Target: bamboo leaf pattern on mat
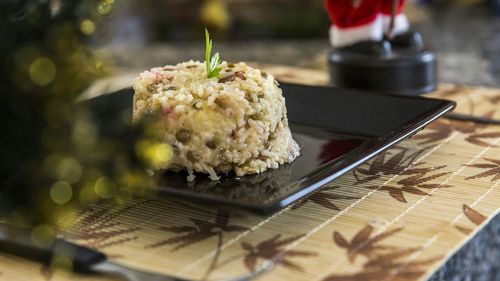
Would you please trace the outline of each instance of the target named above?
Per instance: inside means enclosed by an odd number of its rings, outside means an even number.
[[[367,257],[371,257],[377,254],[378,251],[392,249],[392,246],[379,245],[378,243],[402,230],[402,228],[396,228],[389,231],[385,232],[372,236],[373,226],[367,225],[359,231],[351,240],[350,242],[340,233],[336,231],[333,234],[333,239],[336,245],[347,250],[347,255],[350,262],[354,262],[357,256],[360,255]]]
[[[224,232],[239,232],[247,230],[249,229],[240,225],[229,225],[230,217],[228,212],[223,211],[219,211],[216,215],[214,222],[205,221],[195,218],[189,218],[192,224],[188,225],[170,226],[164,226],[160,227],[160,230],[177,234],[175,236],[147,246],[145,248],[155,248],[167,245],[174,245],[172,251],[175,251],[203,241],[210,238],[220,236]]]
[[[444,168],[447,166],[435,166],[437,167],[419,168],[411,168],[401,173],[404,176],[409,176],[398,181],[393,185],[383,185],[385,186],[372,185],[364,186],[364,188],[388,192],[390,196],[400,202],[404,203],[408,202],[405,196],[406,193],[423,196],[430,196],[432,195],[422,190],[425,189],[444,188],[451,187],[449,185],[438,183],[429,183],[433,180],[449,174],[450,172],[433,173]]]
[[[213,237],[217,237],[217,243],[215,247],[215,253],[208,268],[201,279],[205,281],[218,265],[221,249],[223,242],[223,233],[228,232],[240,232],[248,230],[248,228],[242,226],[229,224],[230,220],[230,214],[225,211],[218,211],[214,219],[214,222],[206,221],[195,218],[187,218],[191,221],[192,225],[164,226],[160,227],[160,230],[177,234],[174,237],[160,241],[156,243],[146,246],[146,248],[157,248],[166,245],[172,245],[174,246],[171,251],[176,251],[181,249],[203,241]]]
[[[383,176],[398,175],[409,169],[411,167],[423,164],[425,163],[413,164],[416,159],[426,151],[433,147],[431,146],[425,147],[415,152],[410,154],[408,148],[398,146],[381,154],[380,154],[369,163],[367,168],[357,168],[352,172],[356,179],[355,185],[366,183],[377,179]],[[412,170],[416,172],[420,170]]]
[[[440,119],[429,125],[425,131],[414,136],[413,139],[420,140],[420,144],[427,144],[440,142],[450,137],[453,132],[457,131],[467,135],[465,141],[478,146],[486,147],[492,145],[485,140],[500,137],[500,131],[481,133],[478,131],[487,127],[487,125],[479,124],[469,121],[461,121]],[[487,113],[484,117],[492,118],[496,110]]]
[[[462,207],[463,212],[466,217],[473,223],[478,226],[482,224],[487,218],[487,217],[481,214],[467,205],[465,203]],[[459,226],[455,226],[458,230],[467,235],[471,233],[473,229],[467,227]]]
[[[395,246],[380,245],[381,242],[399,232],[404,228],[398,228],[386,231],[376,235],[372,235],[373,226],[367,225],[355,234],[350,242],[341,234],[335,230],[333,238],[336,245],[347,250],[347,255],[350,262],[354,264],[356,255],[361,255],[365,257],[365,260],[358,272],[350,274],[332,274],[323,279],[325,281],[349,281],[394,280],[411,280],[416,279],[424,275],[426,271],[425,267],[441,259],[441,256],[418,260],[410,259],[410,256],[418,252],[421,248],[403,248]]]
[[[497,110],[498,109],[493,109],[491,110],[490,110],[483,114],[482,117],[489,118],[494,118],[495,114]]]
[[[458,131],[467,134],[474,133],[476,130],[476,124],[469,122],[462,122],[447,120],[440,119],[430,124],[423,132],[414,135],[413,139],[420,140],[420,144],[427,144],[439,142],[444,140],[451,136],[454,131]]]
[[[66,229],[61,230],[61,235],[66,239],[77,240],[80,245],[96,249],[101,249],[112,246],[123,244],[137,239],[138,237],[134,234],[141,229],[137,227],[126,226],[116,220],[117,217],[138,206],[148,202],[146,201],[141,201],[122,208],[114,209],[83,209],[79,214],[73,224],[73,225]]]
[[[123,244],[138,239],[137,233],[141,228],[126,226],[116,221],[116,218],[135,208],[148,202],[150,200],[142,200],[121,208],[102,209],[84,208],[80,211],[74,222],[67,228],[61,229],[60,233],[63,238],[78,241],[77,244],[96,249],[103,249],[109,247]],[[51,265],[42,265],[39,272],[44,280],[52,280],[53,272]],[[121,255],[108,255],[108,258],[117,258],[122,257]]]
[[[497,95],[492,97],[491,97],[489,101],[493,104],[497,104],[500,103],[500,94]]]
[[[296,257],[308,257],[317,255],[317,253],[308,251],[286,250],[283,247],[299,239],[304,236],[303,234],[287,238],[281,239],[281,233],[274,236],[255,245],[247,242],[242,242],[241,247],[245,252],[243,260],[245,267],[252,272],[256,270],[258,261],[262,259],[263,261],[270,260],[291,270],[301,271],[305,270],[301,266],[291,261],[291,258]]]
[[[447,166],[421,167],[424,163],[413,164],[415,160],[433,146],[428,146],[410,154],[408,148],[401,147],[397,147],[381,154],[368,164],[368,168],[359,168],[353,171],[353,173],[357,180],[354,185],[363,184],[377,179],[383,176],[409,176],[407,178],[400,180],[394,185],[385,185],[381,187],[375,185],[363,186],[367,189],[385,191],[393,198],[402,203],[407,203],[405,193],[424,196],[430,196],[430,194],[421,189],[427,189],[451,187],[448,185],[430,183],[428,182],[450,173],[445,172],[429,175],[428,174],[446,167]]]
[[[500,180],[500,160],[493,159],[489,158],[484,158],[482,159],[491,163],[487,163],[473,164],[467,166],[470,167],[482,169],[487,171],[485,171],[480,173],[472,176],[467,177],[466,179],[471,179],[484,178],[492,176],[491,180],[492,182],[498,180]]]
[[[471,135],[466,138],[466,141],[479,146],[487,147],[491,146],[493,147],[497,147],[486,141],[486,139],[495,139],[500,138],[500,131],[498,132],[492,132],[473,134]]]
[[[297,209],[303,206],[308,203],[313,203],[328,209],[340,211],[339,207],[332,202],[335,200],[344,200],[358,199],[360,198],[346,195],[335,194],[335,190],[340,187],[325,187],[320,190],[315,192],[306,198],[300,201],[293,205],[291,209]]]

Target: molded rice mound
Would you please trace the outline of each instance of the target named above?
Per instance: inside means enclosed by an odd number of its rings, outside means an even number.
[[[271,76],[244,63],[221,63],[222,71],[219,78],[206,78],[205,63],[190,61],[172,66],[157,67],[141,73],[134,83],[133,119],[136,121],[145,115],[154,112],[161,112],[164,122],[164,141],[172,146],[174,153],[173,158],[166,168],[172,170],[187,170],[190,175],[187,180],[194,180],[193,171],[209,174],[212,180],[220,179],[216,173],[227,173],[233,171],[239,176],[258,173],[293,161],[299,154],[299,146],[293,139],[289,129],[284,98],[276,80]]]

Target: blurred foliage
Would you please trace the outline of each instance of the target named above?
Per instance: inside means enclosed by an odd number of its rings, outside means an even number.
[[[119,205],[135,194],[148,192],[156,181],[154,169],[165,165],[171,157],[171,148],[162,143],[160,122],[154,115],[144,120],[130,137],[103,134],[86,104],[74,101],[93,81],[112,72],[112,62],[102,56],[89,45],[116,39],[136,17],[142,28],[130,32],[136,37],[151,30],[150,39],[187,38],[199,40],[203,25],[212,28],[216,36],[226,36],[230,38],[308,36],[328,31],[317,26],[329,26],[321,1],[282,1],[166,0],[162,1],[68,0],[1,0],[0,5],[0,106],[0,221],[34,226],[34,235],[44,241],[52,237],[59,227],[74,220],[76,205],[105,200]],[[120,119],[124,126],[130,126],[130,115]]]
[[[149,169],[162,166],[170,160],[172,150],[161,142],[157,118],[144,123],[132,139],[122,140],[119,136],[103,135],[88,108],[75,100],[93,81],[112,72],[112,63],[90,46],[113,40],[130,24],[138,23],[142,27],[130,33],[136,35],[151,32],[150,39],[161,40],[180,37],[199,40],[203,25],[213,29],[216,36],[226,36],[230,38],[297,36],[314,36],[318,25],[329,24],[321,1],[283,1],[183,0],[143,1],[87,0],[2,0],[0,4],[0,67],[0,119],[0,156],[0,219],[19,224],[32,225],[55,231],[61,223],[71,221],[75,213],[75,203],[86,203],[109,199],[118,204],[133,194],[147,190],[154,184],[155,179]],[[123,118],[123,124],[129,125],[129,118]]]
[[[50,235],[61,225],[73,221],[75,214],[75,203],[87,203],[105,200],[120,204],[139,190],[152,186],[154,180],[146,169],[164,165],[171,155],[168,147],[164,146],[152,126],[157,126],[156,122],[148,123],[145,135],[139,130],[136,138],[126,141],[101,134],[84,103],[75,102],[75,98],[97,78],[109,74],[111,62],[98,56],[87,44],[105,17],[113,11],[114,0],[84,1],[2,0],[0,4],[0,37],[3,41],[0,47],[1,78],[0,83],[0,129],[1,133],[0,146],[0,220],[6,220],[16,224],[36,226],[34,234],[40,233],[40,237]],[[124,118],[123,123],[129,125],[129,118]]]
[[[232,19],[231,19],[226,1],[222,0],[205,0],[200,9],[200,19],[203,24],[210,29],[221,30],[226,30],[230,27]]]
[[[184,40],[197,40],[203,36],[202,32],[204,27],[208,28],[217,39],[235,39],[262,38],[266,39],[293,38],[310,38],[319,37],[326,38],[330,21],[324,8],[322,0],[311,1],[295,0],[190,0],[159,0],[125,1],[117,1],[117,8],[106,26],[133,30],[134,34],[126,33],[123,29],[114,34],[128,42],[136,42],[139,37],[142,42]],[[135,37],[127,41],[127,36]]]

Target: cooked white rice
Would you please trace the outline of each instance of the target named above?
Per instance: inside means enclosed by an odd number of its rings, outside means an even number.
[[[280,165],[291,162],[299,155],[299,147],[293,139],[289,129],[284,98],[276,80],[271,76],[242,62],[231,64],[222,61],[220,78],[206,79],[205,63],[190,61],[172,66],[157,67],[141,73],[134,83],[135,96],[134,94],[133,117],[134,121],[151,112],[161,111],[164,119],[164,140],[174,148],[174,156],[168,166],[163,168],[174,170],[187,170],[190,175],[187,180],[194,180],[193,171],[209,174],[212,180],[218,180],[217,172],[226,173],[233,171],[239,176],[263,172],[269,168],[276,168]]]

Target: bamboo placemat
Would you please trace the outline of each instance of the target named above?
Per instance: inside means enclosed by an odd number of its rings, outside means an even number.
[[[164,199],[136,199],[118,209],[110,209],[105,205],[93,205],[82,211],[73,228],[60,232],[63,237],[104,252],[118,262],[144,269],[191,278],[212,280],[242,275],[256,270],[267,260],[275,260],[278,264],[259,279],[268,280],[425,280],[494,216],[500,209],[500,127],[440,119],[410,140],[405,141],[290,207],[267,217],[231,213],[178,203]],[[500,90],[444,85],[428,96],[448,98],[458,102],[457,112],[499,118]],[[0,255],[0,280],[111,280],[97,276],[83,277],[59,271],[11,256]],[[327,83],[327,74],[317,71],[260,65],[283,81],[313,84]]]

